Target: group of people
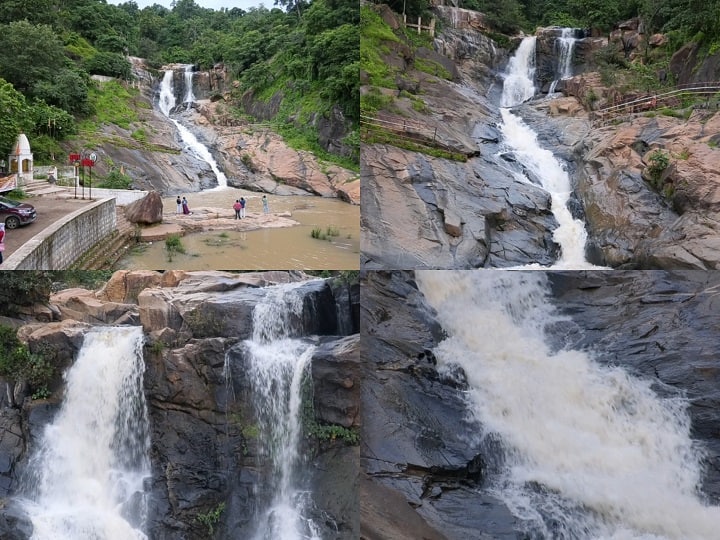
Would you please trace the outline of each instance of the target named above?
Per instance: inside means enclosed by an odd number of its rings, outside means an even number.
[[[233,205],[233,209],[235,210],[235,219],[241,219],[246,217],[245,210],[247,202],[245,198],[241,197],[240,199],[237,199]],[[176,200],[177,206],[177,214],[181,213],[186,215],[191,214],[186,197],[184,196],[178,196]],[[269,202],[266,195],[262,195],[263,214],[269,214]],[[0,262],[2,262],[1,253],[0,254]]]
[[[240,199],[236,200],[232,207],[235,211],[235,219],[241,219],[246,217],[245,210],[247,202],[245,198],[241,197]],[[263,213],[268,215],[269,211],[269,203],[266,195],[263,195],[262,199],[263,209]]]
[[[180,196],[178,196],[176,200],[177,208],[177,214],[178,214],[182,213],[187,215],[192,213],[189,210],[189,208],[187,200],[183,195],[182,200]]]
[[[245,213],[246,201],[243,196],[239,199],[233,204],[233,208],[235,211],[235,219],[241,219],[245,217]]]

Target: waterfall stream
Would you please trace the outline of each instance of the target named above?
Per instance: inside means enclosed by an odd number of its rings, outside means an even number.
[[[560,247],[560,257],[552,267],[560,269],[581,269],[594,267],[585,259],[585,248],[587,235],[583,221],[574,218],[568,208],[567,204],[572,194],[572,189],[569,176],[564,167],[550,151],[542,148],[538,143],[537,134],[518,117],[510,111],[509,107],[519,104],[534,96],[535,51],[536,37],[525,37],[508,65],[501,100],[501,114],[503,122],[500,129],[504,137],[504,146],[513,153],[522,166],[541,182],[541,186],[551,195],[551,210],[559,226],[553,231],[553,239]]]
[[[572,60],[576,41],[573,28],[562,28],[561,35],[556,41],[556,48],[558,55],[558,63],[557,78],[551,83],[548,94],[553,94],[559,82],[572,76]]]
[[[634,378],[621,368],[599,365],[588,352],[551,347],[546,330],[563,319],[550,304],[546,273],[531,272],[417,272],[418,283],[448,336],[435,350],[439,370],[460,364],[470,385],[466,393],[468,415],[481,424],[485,433],[467,434],[478,443],[482,437],[496,437],[502,442],[503,462],[492,490],[527,526],[531,538],[639,540],[705,540],[717,537],[720,508],[705,506],[697,492],[702,470],[702,452],[691,438],[687,402],[679,397],[660,399],[652,389],[651,382]]]
[[[247,370],[258,420],[260,453],[263,457],[271,461],[272,467],[265,488],[274,495],[269,507],[260,518],[255,540],[320,540],[319,527],[306,515],[312,503],[310,492],[299,489],[302,458],[300,453],[302,388],[314,350],[314,346],[293,336],[298,334],[297,322],[302,320],[303,298],[297,291],[298,284],[288,284],[269,288],[266,298],[255,307],[253,314],[253,338],[245,342],[249,354]]]
[[[65,397],[60,410],[51,424],[46,427],[37,453],[31,459],[28,469],[30,492],[24,502],[34,528],[32,540],[146,540],[144,530],[147,513],[147,503],[142,481],[150,476],[148,415],[143,390],[142,329],[138,327],[97,328],[85,335],[82,348],[74,365],[67,371]]]
[[[199,142],[197,138],[186,127],[170,116],[172,111],[176,104],[176,100],[173,85],[173,70],[166,70],[160,86],[160,92],[158,105],[162,113],[176,126],[187,149],[189,151],[199,159],[207,163],[215,175],[218,183],[217,187],[212,189],[222,189],[227,187],[227,177],[219,168],[217,163],[206,146]],[[192,65],[185,69],[185,79],[187,89],[185,99],[188,109],[195,99],[192,90]]]

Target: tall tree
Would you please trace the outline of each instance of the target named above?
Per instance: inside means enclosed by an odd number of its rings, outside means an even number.
[[[65,66],[65,59],[63,45],[51,27],[46,25],[34,25],[26,21],[16,21],[0,27],[0,76],[14,85],[16,89],[22,92],[30,92],[38,81],[49,80]]]

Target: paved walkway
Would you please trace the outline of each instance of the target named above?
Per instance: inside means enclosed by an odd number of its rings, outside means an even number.
[[[34,206],[37,212],[37,218],[33,223],[10,230],[6,230],[5,242],[6,246],[3,256],[7,258],[16,250],[30,239],[61,218],[93,202],[88,199],[59,198],[51,194],[44,196],[33,196],[22,200],[22,202],[28,203]]]

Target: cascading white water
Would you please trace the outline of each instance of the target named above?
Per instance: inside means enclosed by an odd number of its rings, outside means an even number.
[[[549,302],[547,278],[545,273],[485,271],[481,272],[417,271],[417,281],[448,336],[435,350],[440,371],[459,363],[468,379],[467,404],[469,415],[481,424],[486,433],[468,435],[477,440],[490,434],[500,438],[505,458],[502,474],[493,492],[540,537],[557,539],[670,540],[708,540],[716,537],[720,519],[720,507],[706,507],[696,493],[701,477],[700,452],[690,437],[690,423],[684,399],[661,399],[652,391],[650,382],[633,378],[621,368],[598,365],[587,352],[566,349],[555,351],[548,344],[544,330],[561,319]],[[546,527],[542,518],[553,524],[552,528]]]
[[[187,149],[200,159],[208,164],[215,175],[218,183],[217,187],[212,189],[223,189],[227,187],[227,177],[219,168],[215,160],[206,146],[199,142],[197,138],[186,128],[181,124],[170,116],[171,111],[176,106],[176,101],[173,86],[173,70],[166,70],[160,86],[159,107],[162,113],[176,126]],[[185,99],[189,106],[195,98],[192,92],[192,71],[190,71],[190,82],[188,86],[189,89]],[[186,83],[188,76],[188,70],[185,71]]]
[[[143,390],[142,329],[138,327],[98,328],[86,334],[78,358],[66,374],[66,390],[61,409],[51,424],[46,427],[38,451],[30,461],[29,470],[33,491],[24,502],[34,528],[32,540],[146,540],[144,529],[147,515],[147,503],[142,481],[150,476],[148,415]]]
[[[253,314],[253,339],[245,342],[249,355],[247,376],[250,380],[259,427],[259,445],[262,455],[272,461],[272,472],[266,487],[274,496],[269,508],[261,516],[255,540],[320,540],[319,530],[313,521],[305,515],[312,501],[309,493],[298,488],[302,459],[300,452],[302,387],[315,346],[290,336],[298,334],[292,323],[302,318],[303,299],[297,290],[298,284],[287,284],[269,288],[264,300],[255,307]]]
[[[503,89],[500,106],[503,107],[510,107],[521,103],[533,97],[535,93],[534,75],[535,73],[535,59],[536,37],[526,37],[522,41],[515,53],[510,59],[506,71],[504,78]]]
[[[553,94],[560,80],[569,79],[572,75],[572,62],[574,49],[576,41],[573,28],[562,28],[561,32],[561,36],[556,39],[556,47],[558,55],[558,65],[557,78],[551,83],[548,94]]]
[[[507,108],[521,103],[533,96],[535,90],[533,80],[535,68],[535,37],[526,37],[523,41],[508,65],[501,101],[501,113],[503,122],[500,128],[504,138],[504,143],[524,167],[533,173],[534,177],[540,180],[542,186],[551,196],[551,210],[559,225],[553,232],[553,238],[560,247],[560,258],[554,263],[553,268],[564,269],[594,268],[585,258],[586,231],[583,221],[574,219],[567,206],[572,190],[569,176],[562,165],[551,152],[540,147],[537,140],[537,134]]]
[[[189,109],[195,100],[193,89],[193,65],[187,65],[185,71],[185,79],[186,93],[184,101],[187,105],[185,106]]]

